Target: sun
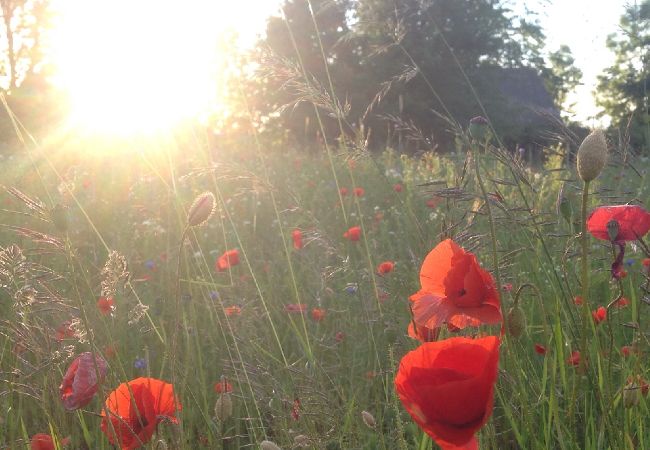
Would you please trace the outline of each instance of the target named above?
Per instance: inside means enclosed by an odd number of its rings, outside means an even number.
[[[108,2],[101,0],[59,0],[56,6],[57,18],[51,42],[52,54],[57,70],[55,82],[67,93],[71,110],[69,122],[72,127],[88,131],[117,135],[148,134],[160,132],[188,120],[193,120],[209,114],[211,110],[222,108],[219,104],[219,91],[227,58],[219,49],[223,34],[230,30],[246,37],[255,32],[242,15],[244,11],[240,2],[223,2],[208,0],[186,0],[182,2],[159,0],[117,0]]]

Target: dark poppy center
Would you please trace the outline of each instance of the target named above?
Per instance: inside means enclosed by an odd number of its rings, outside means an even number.
[[[463,287],[458,293],[459,296],[464,296],[466,293],[466,291]]]

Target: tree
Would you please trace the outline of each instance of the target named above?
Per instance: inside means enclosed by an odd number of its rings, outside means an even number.
[[[569,46],[562,44],[558,50],[550,53],[548,57],[548,66],[542,67],[542,75],[544,79],[546,87],[553,97],[556,105],[561,106],[570,110],[571,106],[565,105],[568,93],[572,91],[580,82],[583,74],[581,70],[575,66],[575,60],[573,57]]]
[[[615,53],[615,63],[600,76],[597,91],[597,103],[604,108],[604,114],[611,116],[611,127],[623,136],[629,135],[630,146],[641,151],[650,152],[650,0],[645,0],[640,4],[628,5],[620,20],[620,33],[608,36],[607,47]]]

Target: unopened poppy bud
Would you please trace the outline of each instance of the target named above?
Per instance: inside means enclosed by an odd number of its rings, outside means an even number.
[[[583,181],[587,182],[593,180],[600,174],[606,163],[608,158],[607,146],[604,134],[602,130],[595,130],[584,139],[579,148],[577,154],[577,168],[578,174]]]
[[[230,393],[225,392],[220,395],[215,404],[214,411],[215,416],[217,420],[222,422],[227,420],[232,416],[233,404],[232,399]]]
[[[67,214],[66,207],[60,204],[56,204],[51,210],[50,215],[52,221],[55,227],[58,231],[63,233],[68,230],[68,219]]]
[[[631,408],[639,404],[640,400],[640,389],[638,385],[634,382],[629,382],[625,387],[623,391],[623,396],[624,406],[627,408]]]
[[[490,132],[489,127],[489,123],[487,119],[481,116],[476,116],[470,120],[469,129],[469,133],[472,138],[480,142],[484,142],[487,141]]]
[[[263,450],[281,450],[281,448],[271,441],[265,440],[260,443],[260,449]]]
[[[207,191],[196,197],[189,210],[187,218],[188,225],[191,227],[199,226],[207,222],[214,213],[215,209],[216,201],[214,194],[211,192]]]
[[[514,306],[510,308],[507,314],[507,328],[509,333],[512,337],[517,338],[521,336],[525,330],[527,324],[525,315],[523,311],[519,305],[515,304]]]
[[[361,413],[364,424],[370,428],[374,429],[376,425],[376,421],[373,415],[365,410]]]
[[[619,222],[616,220],[610,220],[606,225],[607,233],[610,241],[615,241],[619,233],[620,227]]]
[[[308,436],[304,435],[301,434],[294,437],[294,446],[302,448],[306,448],[310,446],[310,440]]]

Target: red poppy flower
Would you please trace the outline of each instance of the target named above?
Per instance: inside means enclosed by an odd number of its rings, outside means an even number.
[[[592,317],[595,323],[598,324],[606,320],[607,314],[607,309],[602,306],[596,310],[592,311]]]
[[[403,190],[403,185],[399,183],[397,183],[393,186],[393,190],[398,193],[402,192]]]
[[[496,380],[499,356],[499,338],[492,336],[479,339],[470,339],[462,337],[446,339],[442,341],[425,343],[402,358],[395,381],[395,385],[401,402],[417,424],[444,450],[478,449],[475,434],[487,421],[492,413],[494,386]]]
[[[311,312],[311,316],[314,321],[319,322],[323,320],[327,314],[327,310],[320,308],[313,308]]]
[[[229,306],[224,308],[224,312],[226,316],[230,316],[239,315],[241,314],[241,307],[240,307],[236,305],[232,305],[234,306]]]
[[[70,411],[78,409],[83,407],[89,403],[97,392],[99,386],[103,381],[106,375],[107,369],[107,363],[101,356],[93,357],[93,354],[89,352],[84,352],[77,357],[70,365],[65,374],[59,389],[61,399],[65,408]]]
[[[103,297],[103,296],[98,299],[97,305],[99,309],[102,314],[107,315],[111,314],[114,310],[114,301],[112,297]]]
[[[339,191],[341,196],[347,196],[349,192],[347,188],[345,187],[341,187]]]
[[[304,314],[307,310],[307,305],[303,303],[299,304],[286,304],[284,310],[288,313],[299,313]]]
[[[42,433],[38,433],[33,435],[30,441],[30,446],[31,450],[55,450],[54,439],[48,434]],[[70,442],[70,437],[63,439],[59,441],[60,445],[65,446]]]
[[[647,269],[650,268],[650,258],[644,258],[642,261],[642,265]]]
[[[534,346],[535,352],[541,355],[545,355],[547,351],[547,350],[543,345],[539,344],[535,344]]]
[[[340,331],[338,331],[335,336],[335,339],[337,343],[340,343],[344,341],[346,336],[346,335],[344,332]]]
[[[427,256],[422,265],[420,273],[421,290],[410,297],[416,327],[425,327],[432,330],[446,323],[460,329],[470,326],[478,326],[482,324],[495,324],[502,321],[499,296],[491,275],[480,267],[474,255],[465,251],[451,240],[447,239],[436,246]]]
[[[233,391],[233,387],[231,383],[226,380],[225,378],[221,378],[223,379],[214,384],[214,388],[215,392],[219,394],[226,393],[230,393]]]
[[[361,232],[361,227],[359,226],[354,226],[344,233],[343,237],[351,241],[358,241],[360,240]]]
[[[582,305],[583,303],[583,298],[580,296],[575,296],[574,299],[574,304],[578,306]]]
[[[303,248],[302,236],[302,232],[297,229],[292,231],[292,237],[294,249],[299,250]]]
[[[426,206],[432,209],[436,208],[441,202],[443,198],[436,196],[432,198],[427,200],[426,202]]]
[[[630,346],[622,346],[621,348],[621,352],[624,357],[629,357],[632,351],[632,347]]]
[[[377,269],[377,271],[380,275],[384,275],[393,271],[394,267],[394,262],[390,261],[385,261],[381,263],[380,263]]]
[[[580,365],[581,357],[581,356],[580,352],[576,350],[577,351],[573,351],[567,360],[567,363],[572,366],[576,367]]]
[[[363,197],[365,193],[365,190],[361,187],[355,187],[353,191],[355,196],[358,197]]]
[[[239,253],[237,249],[227,251],[219,257],[216,263],[215,267],[217,271],[224,271],[234,266],[239,264]]]
[[[623,308],[628,306],[630,302],[626,297],[622,297],[620,298],[614,302],[613,306],[617,308]]]
[[[77,337],[76,336],[74,329],[72,325],[72,321],[67,321],[63,322],[56,330],[56,334],[55,337],[57,341],[61,341],[65,339],[73,338]]]
[[[620,205],[616,206],[602,206],[595,209],[590,215],[587,220],[587,229],[594,237],[598,239],[617,242],[626,241],[633,241],[645,235],[650,229],[650,213],[640,206],[634,205]],[[609,234],[614,234],[613,239]],[[617,223],[612,226],[613,221]]]
[[[101,430],[108,438],[111,444],[119,446],[123,450],[131,450],[141,447],[150,440],[159,422],[166,418],[176,424],[175,412],[181,410],[181,405],[174,396],[174,390],[172,385],[153,378],[138,378],[127,383],[123,383],[114,391],[110,393],[105,403],[106,408],[102,410]],[[108,410],[109,417],[105,416]]]

